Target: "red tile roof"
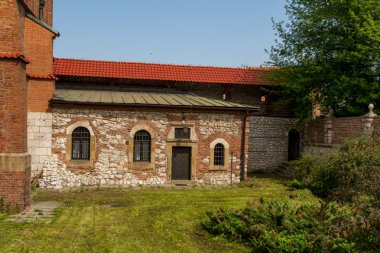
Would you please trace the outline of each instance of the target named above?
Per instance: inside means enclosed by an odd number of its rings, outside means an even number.
[[[14,53],[0,53],[0,59],[20,59],[26,63],[30,63],[25,56],[18,52]]]
[[[269,68],[237,68],[217,67],[195,66],[147,63],[125,62],[102,61],[54,58],[54,73],[57,77],[62,76],[91,77],[106,78],[122,78],[129,79],[152,80],[205,83],[226,84],[263,85],[269,84],[268,80],[262,75]]]
[[[55,75],[51,74],[33,74],[27,73],[27,77],[31,78],[32,79],[41,79],[54,80],[58,80],[58,79]]]

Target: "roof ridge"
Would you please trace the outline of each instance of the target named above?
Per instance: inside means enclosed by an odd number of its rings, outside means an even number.
[[[265,77],[264,72],[268,72],[269,68],[240,68],[184,65],[153,63],[126,62],[118,61],[94,60],[87,60],[63,58],[54,58],[54,74],[58,76],[68,76],[110,78],[118,78],[142,80],[149,80],[185,82],[231,84],[269,85],[269,80]]]
[[[101,60],[89,59],[66,58],[55,57],[54,56],[54,60],[62,61],[67,61],[88,62],[108,63],[135,64],[151,65],[162,66],[167,66],[184,67],[188,67],[209,68],[215,68],[239,70],[250,70],[248,69],[257,70],[264,70],[270,68],[268,67],[255,66],[241,67],[229,67],[223,66],[203,65],[190,65],[192,64],[187,65],[183,64],[167,63],[160,63],[146,62],[126,61]]]

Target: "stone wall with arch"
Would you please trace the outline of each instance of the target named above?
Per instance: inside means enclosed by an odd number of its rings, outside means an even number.
[[[52,154],[46,161],[43,168],[43,173],[40,183],[41,187],[58,189],[68,187],[99,185],[120,185],[124,186],[149,185],[162,185],[170,182],[171,156],[171,148],[181,146],[191,147],[193,151],[191,182],[197,184],[226,184],[240,182],[241,169],[248,166],[240,164],[241,156],[242,131],[243,117],[239,112],[232,112],[226,113],[210,111],[195,111],[185,112],[177,110],[166,110],[162,109],[133,111],[129,110],[103,110],[99,108],[68,108],[54,108],[52,112]],[[69,134],[79,125],[89,129],[94,140],[94,158],[92,164],[75,164],[70,162],[69,138]],[[146,130],[151,136],[151,162],[133,162],[133,138],[135,133],[140,130]],[[216,140],[223,142],[226,148],[226,159],[233,162],[233,166],[228,165],[228,170],[216,170],[210,169],[210,144]],[[190,140],[178,140],[173,137],[173,128],[182,126],[190,128],[191,136]],[[229,155],[233,151],[233,158]],[[232,168],[232,175],[229,169]],[[246,142],[246,151],[248,146]]]

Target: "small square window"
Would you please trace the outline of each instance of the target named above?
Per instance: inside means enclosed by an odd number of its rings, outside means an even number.
[[[182,127],[184,128],[175,128],[175,139],[190,139],[190,128],[186,127]]]

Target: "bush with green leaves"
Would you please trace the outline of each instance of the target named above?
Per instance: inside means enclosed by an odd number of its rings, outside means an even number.
[[[248,204],[243,210],[231,210],[221,209],[211,212],[207,212],[208,220],[202,223],[203,228],[211,234],[215,236],[232,240],[237,240],[250,246],[254,252],[353,252],[358,249],[358,244],[350,238],[348,234],[340,233],[334,225],[349,215],[349,209],[342,208],[338,203],[333,202],[326,204],[317,203],[306,199],[302,202],[297,193],[288,199],[267,201],[261,200],[257,203],[253,202]]]
[[[376,136],[363,136],[348,141],[330,155],[322,156],[304,156],[294,164],[296,179],[291,182],[292,186],[301,190],[296,190],[289,195],[289,199],[264,201],[257,203],[250,203],[243,210],[228,210],[222,209],[207,213],[209,219],[201,224],[212,235],[233,240],[238,240],[252,247],[254,252],[379,252],[380,246],[380,138]],[[316,203],[312,197],[311,192],[325,200]]]
[[[329,197],[338,200],[344,200],[351,201],[354,196],[361,195],[368,195],[379,199],[380,195],[380,141],[378,137],[368,136],[367,135],[349,140],[331,154],[324,156],[316,156],[306,155],[294,163],[296,180],[291,183],[298,188],[308,188],[316,195],[320,197]]]
[[[358,248],[362,251],[370,251],[373,249],[380,249],[380,215],[380,138],[376,135],[373,136],[365,135],[347,141],[330,155],[322,156],[304,156],[299,160],[294,163],[296,179],[291,182],[292,187],[300,189],[308,188],[316,195],[339,203],[339,208],[344,211],[338,214],[340,216],[335,216],[334,211],[330,213],[329,218],[333,227],[335,227],[337,233],[345,234],[350,242],[355,242]]]

